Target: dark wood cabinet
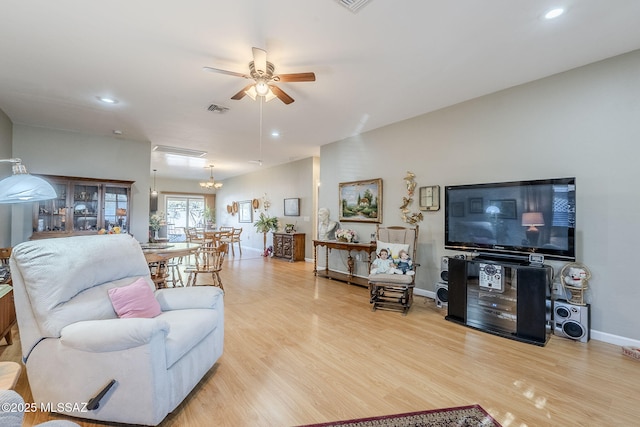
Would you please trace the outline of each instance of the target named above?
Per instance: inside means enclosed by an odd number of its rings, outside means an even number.
[[[291,262],[304,260],[305,252],[305,233],[273,233],[274,257],[285,258]]]
[[[56,190],[57,198],[40,202],[34,205],[32,239],[88,234],[95,234],[101,229],[109,230],[120,226],[121,233],[129,232],[130,205],[132,181],[104,180],[88,178],[39,175],[48,181]]]

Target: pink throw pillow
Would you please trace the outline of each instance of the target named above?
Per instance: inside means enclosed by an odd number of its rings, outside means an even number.
[[[160,305],[156,299],[151,288],[143,278],[140,278],[131,284],[126,286],[109,289],[108,293],[115,311],[120,318],[152,318],[162,313]]]

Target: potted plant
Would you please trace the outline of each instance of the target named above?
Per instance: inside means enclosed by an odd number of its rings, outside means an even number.
[[[150,237],[149,241],[153,243],[157,241],[158,237],[158,232],[161,227],[166,224],[165,216],[163,212],[159,212],[149,216],[149,227],[153,232],[153,234],[150,233]]]
[[[266,215],[262,211],[257,221],[253,224],[257,231],[263,233],[263,254],[266,250],[267,233],[270,231],[274,231],[274,232],[278,230],[278,217],[270,217]]]
[[[205,207],[205,208],[203,216],[204,216],[206,223],[206,228],[210,230],[215,228],[216,216],[215,210],[211,209],[209,206]]]

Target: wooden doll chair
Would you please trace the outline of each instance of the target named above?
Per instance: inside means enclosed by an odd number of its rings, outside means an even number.
[[[370,274],[368,279],[370,294],[370,302],[374,312],[377,308],[397,311],[401,311],[404,316],[411,306],[413,299],[413,290],[415,286],[415,275],[397,274]],[[413,228],[398,226],[382,227],[378,225],[376,230],[377,242],[377,252],[382,249],[390,250],[390,257],[397,258],[400,250],[405,249],[413,261],[413,273],[419,265],[415,263],[419,225]]]

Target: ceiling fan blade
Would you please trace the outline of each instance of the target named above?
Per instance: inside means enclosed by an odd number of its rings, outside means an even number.
[[[251,49],[253,50],[254,66],[255,70],[260,74],[265,74],[267,69],[267,63],[266,56],[267,54],[265,50],[254,47]]]
[[[274,85],[269,85],[272,91],[276,96],[279,99],[284,103],[288,105],[289,104],[295,101],[294,100],[293,98],[292,98],[278,87]]]
[[[284,82],[299,82],[314,81],[316,80],[314,72],[307,72],[305,73],[281,74],[274,76],[274,80]]]
[[[251,78],[250,76],[241,73],[230,71],[205,66],[204,68],[203,66],[203,71],[213,72],[218,73],[229,75],[246,78]]]
[[[246,92],[250,87],[254,85],[253,83],[246,86],[241,90],[233,96],[230,98],[234,100],[239,100],[243,98],[246,94]]]

